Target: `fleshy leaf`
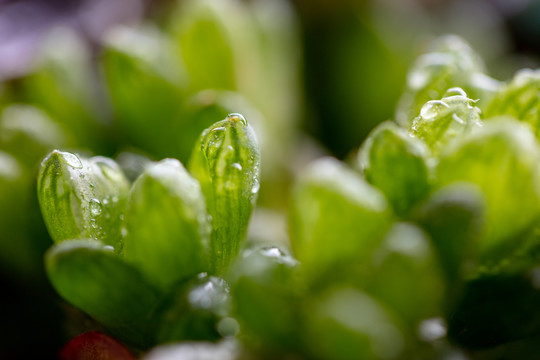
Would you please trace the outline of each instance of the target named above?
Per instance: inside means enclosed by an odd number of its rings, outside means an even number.
[[[116,163],[111,159],[99,156],[88,159],[82,158],[72,153],[53,150],[42,162],[38,180],[38,196],[42,214],[50,234],[55,242],[71,239],[82,238],[90,238],[99,240],[118,249],[121,244],[121,234],[122,218],[129,190],[129,183]]]
[[[260,163],[260,156],[258,143],[252,128],[241,114],[231,114],[224,120],[216,123],[203,132],[194,148],[190,161],[189,171],[200,183],[207,204],[208,212],[212,217],[212,233],[210,245],[211,251],[212,268],[218,274],[224,271],[238,253],[246,235],[248,223],[256,200],[259,188]]]
[[[166,288],[178,281],[192,276],[206,270],[208,265],[208,242],[211,229],[203,197],[199,183],[191,177],[179,161],[174,159],[166,159],[159,162],[150,164],[134,184],[130,196],[125,216],[125,233],[123,253],[125,260],[134,264],[150,279],[161,287]]]
[[[248,340],[248,346],[259,346],[265,354],[273,354],[274,358],[280,356],[277,354],[295,349],[301,337],[297,329],[301,328],[302,324],[300,294],[297,278],[299,262],[278,247],[267,245],[245,249],[232,268],[231,280],[233,308],[233,315],[239,322],[241,331]]]
[[[420,141],[408,135],[405,129],[398,127],[395,123],[385,122],[377,127],[366,140],[359,154],[359,158],[366,180],[384,193],[398,215],[405,216],[411,207],[423,199],[427,194],[430,188],[429,177],[429,169],[426,161],[429,155],[429,149]]]
[[[449,88],[458,87],[462,88],[474,99],[481,99],[482,104],[487,103],[497,90],[500,85],[497,81],[485,75],[485,65],[477,53],[462,39],[456,36],[451,35],[438,38],[432,43],[427,52],[419,57],[408,72],[406,90],[399,102],[396,114],[396,121],[405,126],[409,126],[411,122],[418,114],[427,101],[441,99]]]
[[[484,235],[479,245],[480,254],[484,260],[496,261],[502,257],[509,255],[509,251],[517,249],[520,245],[519,241],[505,241],[531,224],[540,211],[538,168],[540,153],[537,142],[532,132],[525,126],[516,121],[488,121],[481,132],[465,137],[448,150],[441,158],[436,173],[438,186],[464,181],[477,185],[484,195],[486,204],[486,223]]]
[[[157,315],[159,320],[159,326],[156,331],[156,343],[162,343],[186,340],[207,340],[212,341],[220,338],[218,327],[219,321],[229,313],[230,303],[229,285],[221,278],[210,276],[202,272],[196,279],[182,284],[171,291],[166,298],[158,307]]]
[[[385,233],[392,219],[386,199],[382,193],[367,183],[357,174],[335,159],[325,158],[313,163],[305,172],[293,191],[290,225],[291,233],[291,242],[295,255],[302,264],[304,271],[310,276],[330,270],[329,266],[353,261],[361,262],[370,257],[372,251],[379,242],[381,235]]]
[[[242,7],[236,1],[226,0],[198,0],[184,2],[173,15],[170,26],[179,55],[183,60],[190,78],[190,89],[194,92],[206,89],[229,90],[236,90],[236,85],[237,55],[232,33],[234,28],[242,21],[241,11]]]
[[[433,317],[442,315],[442,302],[445,288],[441,270],[433,248],[426,234],[412,224],[402,223],[396,223],[389,231],[381,244],[374,253],[372,262],[364,289],[397,314],[413,331],[422,320]]]
[[[310,315],[306,335],[312,357],[324,359],[385,359],[398,358],[404,351],[407,345],[405,336],[400,327],[388,312],[373,298],[355,288],[342,287],[328,291],[310,304],[308,310]]]
[[[124,135],[133,144],[160,157],[177,156],[177,134],[180,130],[178,126],[182,117],[182,105],[184,81],[183,69],[180,61],[174,56],[167,37],[156,29],[141,26],[137,28],[119,27],[114,28],[106,34],[103,64],[106,83],[111,97],[115,118]]]
[[[482,125],[480,119],[480,110],[474,106],[474,102],[466,96],[465,92],[459,88],[448,89],[445,95],[441,100],[433,100],[429,101],[421,108],[419,116],[414,119],[409,131],[410,135],[423,140],[431,149],[434,155],[438,155],[453,141],[465,135],[478,130]]]
[[[523,69],[516,73],[514,77],[509,83],[502,86],[485,111],[485,117],[487,118],[504,115],[512,116],[519,120],[530,124],[537,138],[540,136],[540,98],[538,95],[540,88],[540,70]]]
[[[151,329],[149,315],[159,296],[159,291],[149,284],[139,271],[116,256],[110,248],[95,240],[73,240],[55,244],[46,254],[45,258],[47,274],[53,286],[62,297],[94,318],[115,334],[125,340],[140,345],[149,344],[149,333]]]
[[[444,272],[450,293],[450,303],[459,293],[463,280],[471,277],[475,269],[477,252],[477,241],[481,237],[484,224],[485,201],[480,189],[468,183],[458,183],[441,188],[433,194],[419,210],[415,217],[417,222],[427,231],[431,238],[442,268]]]

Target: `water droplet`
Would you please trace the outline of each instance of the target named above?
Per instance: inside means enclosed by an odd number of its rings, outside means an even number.
[[[243,126],[247,125],[247,122],[245,118],[242,114],[236,113],[230,113],[226,118],[226,120],[232,121],[236,123],[238,122],[242,123]]]
[[[449,89],[448,89],[445,94],[444,97],[456,96],[456,95],[460,96],[467,97],[467,95],[465,91],[462,88],[458,87],[453,87]]]
[[[100,201],[96,199],[91,199],[90,202],[90,210],[92,214],[92,215],[97,216],[101,214],[102,210],[102,205]]]
[[[465,120],[464,122],[458,115],[454,113],[453,115],[452,113],[452,116],[453,120],[459,123],[460,124],[465,124]]]
[[[231,166],[236,169],[240,171],[242,170],[242,165],[238,163],[233,163]]]
[[[422,340],[427,341],[433,341],[441,338],[446,336],[447,331],[447,327],[445,321],[441,318],[432,318],[423,321],[419,324],[418,331],[418,335]]]
[[[260,183],[256,178],[254,182],[251,190],[252,194],[257,194],[259,191],[260,187]]]
[[[432,119],[437,116],[443,111],[450,108],[445,102],[438,100],[431,100],[426,103],[422,108],[420,114],[422,118],[427,119]]]
[[[77,155],[67,152],[58,152],[60,156],[61,161],[68,165],[68,166],[79,169],[82,169],[83,167],[82,161],[80,159]]]
[[[121,233],[122,237],[126,237],[128,233],[128,231],[126,227],[122,227],[121,229]]]
[[[275,247],[270,247],[266,248],[263,248],[261,252],[264,256],[276,258],[283,256],[285,256],[285,255],[279,248]]]
[[[114,247],[109,245],[107,245],[102,248],[107,251],[114,252]]]
[[[213,129],[212,128],[211,132],[219,132],[224,131],[227,129],[224,127],[217,127]]]

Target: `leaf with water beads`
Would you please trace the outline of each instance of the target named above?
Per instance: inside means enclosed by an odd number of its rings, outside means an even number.
[[[468,134],[478,131],[482,124],[480,117],[480,110],[474,105],[474,101],[467,97],[466,93],[460,88],[452,88],[447,91],[441,100],[432,100],[427,102],[422,108],[418,117],[415,118],[410,127],[409,132],[410,135],[424,141],[432,151],[434,156],[438,156],[450,144],[455,140]]]
[[[136,265],[150,279],[156,284],[165,289],[182,279],[190,277],[207,269],[208,263],[208,246],[211,227],[200,185],[185,169],[177,159],[166,159],[159,162],[149,164],[133,186],[125,216],[125,232],[123,254],[125,260]]]
[[[383,191],[397,214],[401,216],[406,216],[410,208],[419,202],[428,194],[430,187],[430,169],[427,163],[430,152],[423,142],[408,135],[407,131],[392,122],[384,122],[372,131],[364,143],[358,157],[361,166],[365,177],[372,185]]]
[[[449,88],[456,87],[461,87],[475,99],[481,99],[482,104],[487,103],[498,89],[499,83],[485,74],[485,67],[481,58],[464,40],[459,37],[451,35],[438,38],[433,42],[427,52],[419,57],[410,69],[407,78],[406,90],[399,102],[396,114],[396,119],[401,125],[409,126],[411,122],[418,114],[425,103],[431,100],[440,99]]]
[[[258,143],[253,130],[241,114],[229,114],[225,120],[216,123],[202,133],[193,151],[190,161],[189,168],[191,173],[200,183],[207,205],[208,212],[212,217],[212,232],[210,244],[212,267],[216,273],[221,273],[238,253],[246,234],[249,220],[256,200],[259,188],[260,164],[260,155]]]
[[[53,150],[42,162],[38,179],[38,197],[43,217],[51,236],[55,242],[71,239],[84,238],[97,239],[116,248],[120,246],[122,218],[129,191],[129,183],[117,164],[113,160],[103,157],[82,158],[72,153]]]

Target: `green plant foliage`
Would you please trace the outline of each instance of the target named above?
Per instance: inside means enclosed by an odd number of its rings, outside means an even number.
[[[47,274],[54,287],[61,296],[96,319],[120,337],[141,345],[148,344],[151,328],[149,324],[149,317],[154,305],[160,294],[156,288],[146,281],[140,272],[117,257],[109,246],[104,246],[101,242],[94,240],[74,240],[57,243],[46,253],[46,262]]]
[[[120,245],[122,218],[129,190],[129,183],[116,163],[111,159],[99,156],[85,159],[71,153],[54,150],[43,160],[38,179],[38,195],[43,216],[51,237],[57,242],[69,239],[88,238],[99,240],[116,248]]]
[[[380,238],[386,231],[392,220],[392,215],[387,201],[381,192],[364,181],[361,177],[335,159],[326,158],[317,161],[306,170],[293,192],[290,225],[292,247],[295,255],[301,263],[308,276],[315,278],[344,261],[362,263],[367,261],[372,251],[379,243]]]
[[[405,130],[392,122],[384,122],[373,131],[364,143],[359,155],[359,161],[366,179],[371,184],[383,191],[397,215],[405,216],[413,206],[425,198],[430,189],[430,168],[427,161],[430,155],[430,151],[423,142],[409,136]]]
[[[122,251],[123,258],[140,268],[154,283],[165,289],[183,278],[189,278],[207,269],[209,239],[211,227],[204,200],[199,183],[189,175],[180,162],[173,159],[166,159],[148,166],[135,182],[130,193],[125,216],[125,224],[124,245]]]
[[[443,155],[437,168],[437,182],[440,186],[462,181],[473,183],[481,189],[486,201],[486,223],[483,236],[478,245],[482,256],[486,255],[486,261],[495,259],[500,256],[508,256],[507,252],[518,249],[521,242],[508,239],[533,223],[540,211],[538,172],[539,151],[536,139],[530,129],[515,121],[486,122],[481,132],[464,137]]]
[[[208,212],[212,218],[212,232],[210,245],[212,267],[216,273],[222,273],[238,253],[246,234],[248,222],[256,200],[260,185],[260,156],[258,144],[254,132],[243,116],[239,114],[231,114],[224,120],[213,125],[204,131],[197,142],[191,158],[189,168],[192,175],[200,182],[202,191],[206,199]]]

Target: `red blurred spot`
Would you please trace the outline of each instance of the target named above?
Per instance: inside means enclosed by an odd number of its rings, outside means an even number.
[[[67,343],[60,352],[60,360],[135,360],[135,358],[127,348],[119,342],[111,337],[96,331],[92,331],[77,336]]]

